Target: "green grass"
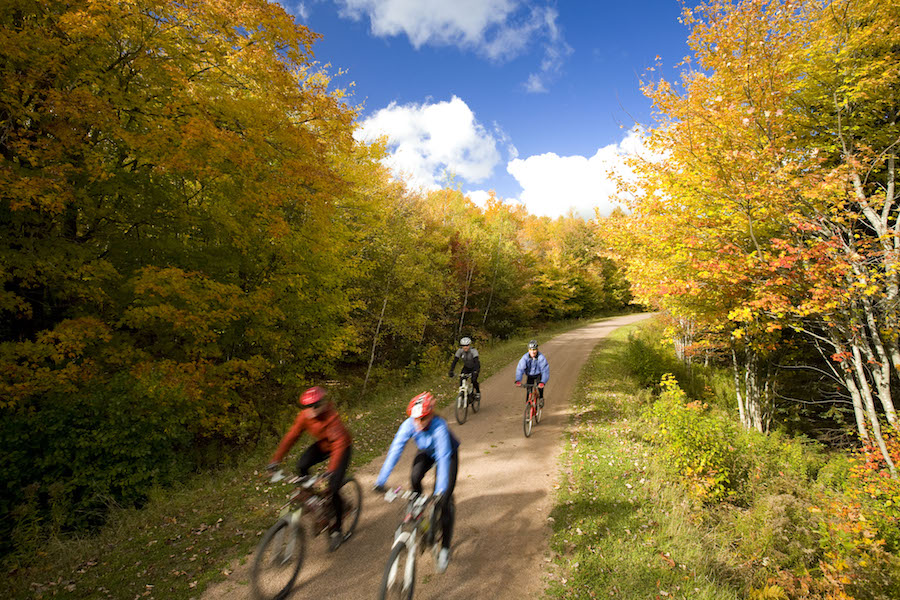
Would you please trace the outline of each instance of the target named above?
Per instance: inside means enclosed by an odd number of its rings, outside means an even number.
[[[7,569],[4,598],[138,599],[178,600],[199,597],[208,584],[226,578],[238,561],[245,561],[263,532],[271,525],[288,489],[270,486],[260,472],[279,441],[274,436],[262,440],[256,449],[236,458],[235,466],[193,476],[179,488],[156,491],[142,509],[112,508],[107,525],[96,535],[51,539],[29,563]],[[342,402],[338,407],[354,436],[353,466],[364,465],[385,451],[405,413],[406,404],[412,396],[424,390],[432,390],[443,405],[450,401],[456,391],[457,381],[446,377],[447,362],[431,374],[406,385],[374,387],[364,401]],[[523,354],[529,338],[549,339],[557,334],[593,321],[588,319],[555,324],[545,329],[525,332],[512,340],[477,347],[482,357],[482,380]],[[286,459],[289,465],[310,441],[305,435]],[[286,431],[296,413],[295,408],[286,406],[281,431]]]
[[[652,448],[643,441],[638,417],[642,408],[650,402],[650,393],[640,387],[623,362],[629,328],[620,329],[599,344],[580,375],[571,404],[572,416],[562,463],[562,481],[552,515],[554,532],[551,543],[555,558],[546,595],[551,598],[652,598],[731,599],[743,597],[741,579],[720,557],[721,540],[715,540],[715,533],[698,522],[696,506],[677,485],[672,484],[652,459]]]

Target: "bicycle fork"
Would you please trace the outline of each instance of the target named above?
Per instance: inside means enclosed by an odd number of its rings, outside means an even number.
[[[403,589],[407,589],[412,585],[415,574],[415,564],[418,542],[418,538],[414,531],[405,531],[401,525],[396,532],[392,548],[400,544],[407,546],[407,552],[405,564],[401,565],[399,560],[391,566],[389,577],[389,585],[392,585],[397,579],[398,573],[402,568],[402,575]]]

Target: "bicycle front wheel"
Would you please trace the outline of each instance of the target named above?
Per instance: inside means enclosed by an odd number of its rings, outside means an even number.
[[[344,540],[349,539],[354,532],[359,520],[362,506],[362,491],[361,486],[353,477],[346,478],[339,491],[343,507],[343,513],[341,531]]]
[[[256,552],[250,574],[250,581],[253,597],[258,600],[282,600],[289,594],[301,568],[305,551],[305,536],[302,526],[298,523],[292,523],[290,516],[280,519],[267,531],[260,543]]]
[[[533,416],[532,405],[531,401],[526,403],[523,419],[523,425],[524,433],[526,437],[530,437],[532,432],[534,423]]]
[[[467,405],[466,398],[462,392],[457,397],[456,402],[455,413],[456,419],[459,424],[464,424],[467,418],[468,407]]]
[[[415,580],[415,571],[416,553],[412,551],[406,542],[397,542],[392,548],[385,569],[380,589],[379,600],[410,600],[413,595]]]

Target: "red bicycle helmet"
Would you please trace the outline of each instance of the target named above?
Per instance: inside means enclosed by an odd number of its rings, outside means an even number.
[[[323,400],[326,394],[326,390],[319,386],[315,386],[306,390],[301,396],[299,402],[301,406],[306,407],[314,406]]]
[[[407,414],[414,418],[418,418],[426,416],[433,413],[434,405],[435,401],[433,395],[429,392],[423,392],[412,399],[409,404],[407,410]]]

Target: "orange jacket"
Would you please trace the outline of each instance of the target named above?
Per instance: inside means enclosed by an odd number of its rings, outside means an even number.
[[[315,438],[320,449],[330,454],[330,459],[327,471],[334,471],[339,464],[341,459],[351,446],[352,438],[335,410],[329,406],[321,415],[319,419],[307,417],[307,410],[301,410],[290,430],[286,433],[272,457],[271,462],[280,462],[304,431],[308,431]]]

